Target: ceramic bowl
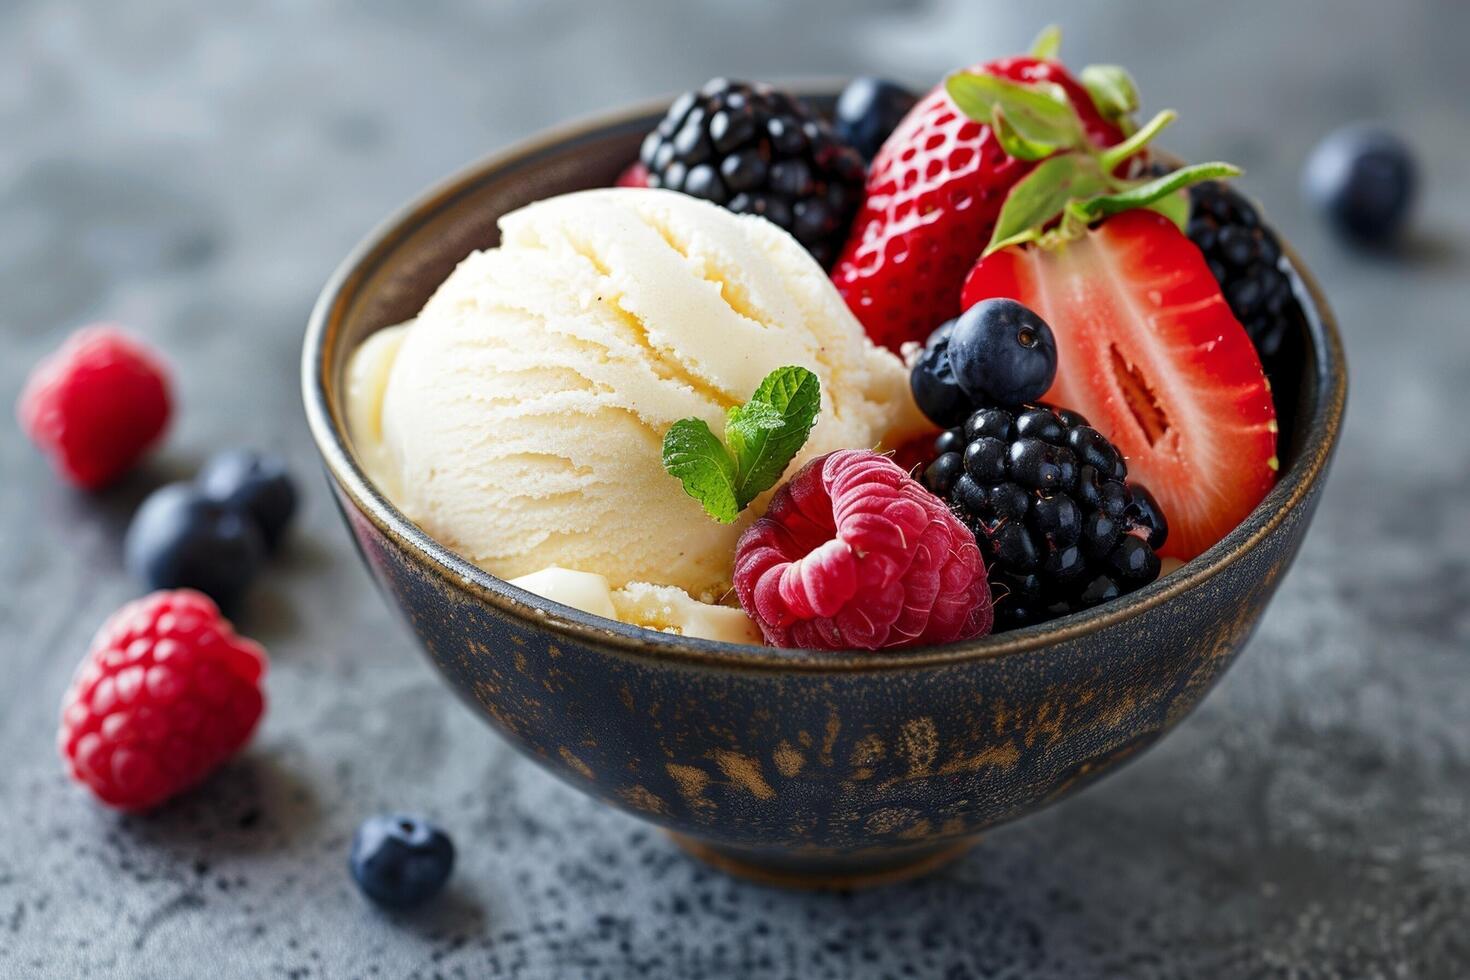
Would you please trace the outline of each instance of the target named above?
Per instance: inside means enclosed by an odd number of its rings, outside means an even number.
[[[665,107],[651,104],[560,128],[485,159],[429,191],[387,221],[353,251],[325,288],[310,320],[302,363],[307,416],[339,506],[367,565],[451,689],[514,746],[574,787],[669,830],[690,850],[720,866],[776,881],[841,884],[911,875],[958,853],[980,832],[1067,797],[1147,749],[1191,712],[1244,647],[1302,542],[1328,469],[1345,407],[1346,371],[1340,340],[1322,294],[1292,254],[1306,313],[1299,335],[1300,371],[1274,380],[1282,422],[1280,482],[1245,521],[1207,553],[1141,591],[1088,612],[973,642],[893,653],[782,651],[688,639],[617,624],[537,597],[490,575],[434,541],[400,513],[364,475],[344,426],[343,373],[348,354],[374,330],[411,318],[465,254],[497,244],[496,219],[515,208],[562,192],[611,185]]]

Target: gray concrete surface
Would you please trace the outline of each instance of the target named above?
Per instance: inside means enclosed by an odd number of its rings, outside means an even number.
[[[1458,977],[1470,972],[1470,443],[1470,259],[1468,5],[1453,3],[1333,2],[1205,4],[940,2],[573,3],[568,0],[83,3],[8,0],[0,13],[0,400],[10,405],[28,366],[70,327],[99,317],[124,321],[170,354],[184,409],[163,453],[124,486],[94,499],[62,489],[7,421],[0,437],[0,977],[747,977]],[[796,895],[738,883],[690,863],[659,835],[576,794],[510,753],[442,688],[361,571],[325,494],[297,402],[296,360],[304,320],[319,285],[357,237],[420,187],[486,151],[566,117],[697,83],[718,72],[768,77],[878,70],[924,84],[955,64],[1016,49],[1051,18],[1065,24],[1069,59],[1122,61],[1137,73],[1149,108],[1176,106],[1184,117],[1165,142],[1186,156],[1231,158],[1325,281],[1340,313],[1355,373],[1348,431],[1314,531],[1251,649],[1195,717],[1136,765],[1064,805],[987,837],[969,858],[925,881],[858,895]],[[299,536],[250,603],[240,625],[271,647],[270,712],[252,748],[205,787],[150,817],[119,817],[98,807],[63,778],[53,745],[56,703],[94,627],[137,589],[119,567],[119,533],[143,492],[235,443],[286,451],[310,492]],[[1298,200],[1295,175],[1311,143],[1333,125],[1363,116],[1388,117],[1421,148],[1429,181],[1417,232],[1402,256],[1374,259],[1337,247]],[[390,918],[360,901],[344,870],[346,843],[358,819],[383,806],[427,811],[454,831],[463,857],[449,895],[420,914]]]

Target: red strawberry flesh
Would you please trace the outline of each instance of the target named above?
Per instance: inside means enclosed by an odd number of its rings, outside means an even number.
[[[1058,373],[1045,401],[1081,413],[1117,446],[1126,458],[1130,479],[1148,487],[1161,505],[1171,529],[1160,556],[1189,560],[1210,547],[1241,522],[1274,484],[1277,468],[1275,411],[1258,356],[1223,297],[1200,252],[1170,221],[1153,211],[1122,212],[1080,238],[1052,248],[1005,248],[978,263],[964,285],[963,303],[967,307],[990,297],[1012,297],[1036,311],[1052,328],[1058,347]]]

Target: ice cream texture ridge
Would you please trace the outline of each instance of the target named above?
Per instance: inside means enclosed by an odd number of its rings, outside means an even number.
[[[660,443],[672,422],[698,417],[720,432],[728,409],[745,401],[769,372],[785,364],[807,367],[820,379],[822,404],[816,426],[787,473],[819,454],[853,446],[892,448],[929,428],[912,401],[905,364],[869,340],[818,264],[785,230],[669,190],[614,189],[577,192],[537,202],[500,218],[500,246],[473,253],[457,267],[411,323],[377,332],[357,350],[347,372],[347,419],[358,456],[370,476],[401,511],[436,539],[498,577],[515,579],[556,569],[600,576],[616,618],[658,629],[729,639],[729,624],[713,627],[694,600],[727,596],[736,539],[765,506],[760,498],[734,524],[718,525],[662,468]],[[607,616],[602,597],[570,604]]]

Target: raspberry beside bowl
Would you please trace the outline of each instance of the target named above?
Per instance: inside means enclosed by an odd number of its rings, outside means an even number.
[[[1277,486],[1233,533],[1181,570],[1144,589],[1091,611],[978,641],[885,654],[759,649],[659,634],[600,619],[523,592],[443,548],[406,519],[367,479],[344,432],[343,376],[347,355],[371,332],[411,317],[464,254],[496,243],[496,218],[534,200],[578,189],[612,185],[666,106],[660,102],[552,130],[473,165],[425,194],[378,228],[352,253],[327,285],[310,319],[302,361],[307,416],[337,500],[367,565],[453,690],[519,749],[581,790],[666,828],[701,858],[766,879],[803,883],[855,883],[917,873],[962,850],[976,833],[1059,800],[1148,747],[1190,712],[1244,646],[1297,550],[1316,504],[1339,434],[1346,393],[1346,366],[1335,325],[1319,290],[1288,247],[1307,312],[1300,376],[1278,386],[1283,470]],[[807,90],[826,109],[837,85]]]

